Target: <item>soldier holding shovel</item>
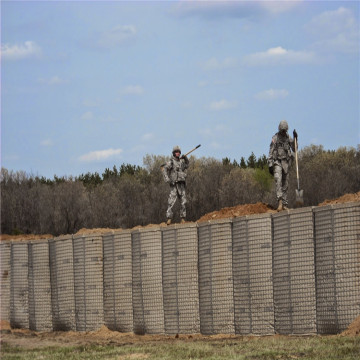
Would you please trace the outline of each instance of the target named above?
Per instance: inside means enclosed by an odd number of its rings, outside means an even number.
[[[162,165],[164,179],[170,186],[170,191],[168,199],[168,206],[166,214],[167,220],[167,225],[171,224],[173,213],[172,209],[177,199],[181,200],[180,201],[180,211],[181,223],[185,223],[186,213],[186,183],[187,169],[189,166],[189,161],[187,157],[191,152],[197,149],[201,145],[199,145],[187,153],[181,157],[181,150],[179,146],[174,146],[172,153],[172,157],[167,163]]]
[[[292,151],[295,151],[295,142],[298,136],[295,129],[293,132],[294,139],[291,138],[288,133],[288,124],[286,120],[282,120],[279,125],[278,130],[279,130],[272,138],[269,152],[268,161],[269,171],[274,177],[276,185],[276,195],[278,203],[277,211],[286,210],[288,209],[288,201],[287,194],[288,188],[289,172],[293,156]]]

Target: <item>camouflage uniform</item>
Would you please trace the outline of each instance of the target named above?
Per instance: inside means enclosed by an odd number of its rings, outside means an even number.
[[[181,151],[179,147],[175,146],[173,150],[173,155],[171,159],[166,163],[163,169],[163,173],[165,181],[170,184],[170,191],[168,199],[168,206],[166,214],[167,219],[172,219],[173,215],[172,209],[178,197],[179,198],[181,207],[180,208],[180,217],[185,220],[186,214],[186,208],[185,206],[187,201],[186,198],[186,183],[187,169],[189,165],[189,161],[187,157],[182,157],[178,158],[174,155],[176,150]]]
[[[291,150],[295,151],[295,144],[293,139],[289,135],[287,131],[288,129],[288,125],[286,121],[282,120],[279,125],[279,132],[274,135],[271,142],[268,159],[268,163],[270,171],[274,175],[276,186],[276,195],[279,205],[278,210],[287,209],[288,204],[287,193],[288,189],[289,169],[291,165],[293,156]]]

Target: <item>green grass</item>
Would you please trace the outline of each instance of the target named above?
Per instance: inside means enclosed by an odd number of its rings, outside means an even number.
[[[176,360],[182,359],[195,360],[201,359],[212,360],[283,360],[287,359],[316,360],[360,360],[360,337],[315,336],[311,337],[285,337],[242,337],[222,340],[218,339],[198,340],[190,341],[176,340],[138,343],[133,345],[116,345],[109,346],[95,345],[71,347],[60,347],[36,348],[31,350],[13,347],[3,343],[1,349],[1,360],[25,359],[48,360],[67,360],[90,359],[95,360],[99,359],[106,360],[153,360],[157,359]]]

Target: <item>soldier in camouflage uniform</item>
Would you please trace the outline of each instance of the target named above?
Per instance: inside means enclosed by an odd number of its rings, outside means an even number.
[[[186,183],[187,169],[189,165],[189,159],[185,156],[180,157],[181,153],[181,150],[179,146],[174,146],[172,153],[172,158],[167,162],[163,168],[163,173],[165,181],[170,184],[170,191],[168,199],[168,206],[166,214],[167,220],[167,225],[171,225],[171,220],[173,216],[173,212],[172,209],[178,197],[179,198],[181,207],[180,212],[181,222],[184,223],[186,216],[186,191],[185,193]]]
[[[288,187],[289,171],[292,161],[293,155],[291,151],[295,151],[295,144],[293,139],[288,135],[288,123],[284,120],[282,120],[279,125],[278,129],[279,131],[273,136],[271,141],[268,159],[269,172],[274,176],[276,185],[276,195],[278,203],[277,211],[288,210],[288,202],[287,195]],[[295,130],[293,131],[293,135],[297,140],[297,134]]]

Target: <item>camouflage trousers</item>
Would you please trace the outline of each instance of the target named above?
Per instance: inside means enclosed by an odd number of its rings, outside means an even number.
[[[179,182],[174,185],[170,185],[170,191],[168,199],[168,206],[166,214],[167,219],[172,219],[173,215],[173,213],[172,209],[175,204],[176,200],[179,199],[180,201],[180,217],[185,219],[186,215],[186,208],[185,206],[187,202],[186,198],[185,183],[186,182]]]
[[[278,201],[282,200],[283,205],[287,206],[288,204],[288,200],[287,196],[288,188],[289,176],[288,169],[287,165],[284,170],[283,167],[279,165],[275,164],[274,167],[274,176],[276,187],[276,196]]]

